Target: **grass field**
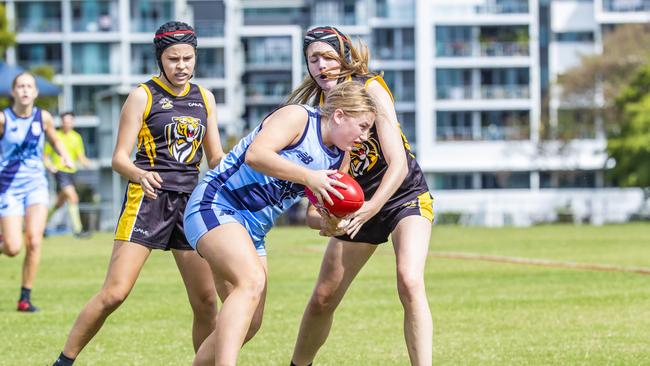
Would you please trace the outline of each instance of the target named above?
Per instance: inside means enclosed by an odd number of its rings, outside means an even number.
[[[631,273],[591,271],[432,257],[427,262],[426,281],[435,327],[433,365],[650,365],[650,276]],[[101,234],[84,241],[66,237],[46,238],[42,265],[33,294],[34,302],[44,310],[35,314],[19,314],[14,309],[18,294],[22,257],[11,259],[0,257],[0,365],[50,365],[61,350],[68,332],[81,307],[101,287],[112,246],[110,234]],[[191,316],[184,289],[172,258],[168,253],[154,252],[128,300],[110,317],[101,331],[78,358],[77,365],[190,365],[193,357],[190,332]],[[461,252],[551,260],[561,262],[581,262],[650,268],[650,224],[597,227],[545,226],[523,229],[507,228],[503,229],[434,227],[430,253]],[[393,246],[383,245],[368,263],[339,308],[330,338],[316,359],[317,365],[408,365],[408,359],[402,335],[402,312],[396,291]],[[300,228],[276,228],[268,238],[270,278],[265,319],[261,332],[242,350],[240,365],[288,365],[301,315],[316,277],[326,241],[314,232]]]

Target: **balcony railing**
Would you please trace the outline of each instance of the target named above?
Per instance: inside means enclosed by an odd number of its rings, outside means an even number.
[[[72,27],[73,31],[78,32],[107,32],[118,31],[118,22],[117,18],[109,15],[105,15],[94,18],[73,19],[72,23]]]
[[[467,126],[442,126],[438,125],[436,129],[437,140],[442,141],[468,141],[473,139],[473,132],[471,127]]]
[[[603,7],[604,11],[609,12],[645,12],[650,11],[650,0],[603,0]]]
[[[442,57],[475,57],[479,56],[494,57],[525,56],[529,56],[529,46],[527,43],[513,42],[481,42],[478,53],[475,51],[471,42],[465,42],[460,41],[456,42],[436,42],[436,48],[437,56]]]
[[[436,91],[437,99],[458,100],[472,99],[472,86],[438,86]]]
[[[481,128],[481,140],[525,140],[530,138],[530,129],[527,123],[522,122],[522,125],[506,126],[499,126],[495,124],[488,125]]]
[[[473,56],[472,47],[472,43],[470,42],[455,41],[447,42],[440,41],[436,43],[436,52],[437,56],[442,57],[469,57]]]
[[[43,17],[45,18],[21,18],[17,19],[16,26],[18,32],[36,32],[34,33],[40,32],[44,33],[57,32],[61,32],[62,29],[61,20],[62,19],[53,17],[49,18]]]
[[[481,42],[480,45],[480,52],[481,56],[505,57],[506,56],[529,56],[529,47],[528,43],[516,42]]]
[[[528,85],[482,85],[480,89],[480,93],[481,99],[528,99],[530,96],[530,90]]]
[[[415,50],[414,46],[404,46],[400,48],[396,49],[395,47],[383,46],[378,45],[374,48],[378,50],[377,53],[378,58],[384,60],[415,60]]]
[[[62,60],[18,60],[18,64],[22,67],[29,70],[41,66],[47,66],[52,67],[57,74],[62,73]]]
[[[526,14],[529,12],[528,1],[514,1],[510,2],[494,3],[491,1],[490,3],[478,4],[479,5],[469,4],[438,4],[434,5],[433,12],[439,16],[456,15],[469,15],[492,14]]]

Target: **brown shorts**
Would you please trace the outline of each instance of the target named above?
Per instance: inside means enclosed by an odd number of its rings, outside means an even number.
[[[173,249],[186,250],[193,250],[187,241],[183,228],[183,217],[186,205],[190,195],[189,193],[161,190],[157,190],[157,199],[153,200],[146,198],[140,184],[129,182],[115,233],[115,240],[127,241],[137,243],[149,248],[167,250]]]

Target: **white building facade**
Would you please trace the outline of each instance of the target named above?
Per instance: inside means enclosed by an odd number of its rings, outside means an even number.
[[[543,141],[540,131],[544,95],[553,95],[550,85],[556,75],[579,61],[578,54],[598,52],[603,30],[611,24],[650,21],[648,0],[549,1],[545,0],[75,0],[2,0],[19,44],[7,51],[7,62],[25,67],[48,64],[56,70],[55,81],[64,87],[58,110],[74,110],[91,156],[102,162],[100,171],[85,175],[101,197],[101,228],[111,229],[121,204],[124,182],[109,169],[121,104],[131,89],[157,72],[152,45],[152,34],[161,23],[175,18],[193,24],[199,36],[198,66],[194,81],[213,91],[217,99],[220,128],[225,146],[229,146],[281,103],[305,75],[301,38],[307,28],[317,25],[334,25],[347,34],[363,39],[371,49],[372,69],[382,71],[396,98],[396,108],[404,133],[411,142],[433,192],[438,214],[458,213],[465,223],[488,225],[524,225],[555,219],[559,210],[571,209],[577,219],[598,223],[624,220],[637,209],[642,199],[641,191],[606,188],[602,173],[605,165],[604,136],[596,132],[562,147],[563,153],[557,153],[557,143]],[[561,109],[557,100],[550,99],[550,115],[557,119]]]

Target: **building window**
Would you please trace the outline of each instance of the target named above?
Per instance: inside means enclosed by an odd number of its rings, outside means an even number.
[[[226,93],[224,88],[213,88],[215,89],[211,89],[211,91],[214,95],[216,104],[226,104]]]
[[[16,2],[16,28],[18,32],[61,32],[62,28],[61,19],[62,19],[61,6],[61,2],[57,1],[27,1],[25,2]]]
[[[530,172],[488,172],[486,173],[481,173],[481,189],[525,189],[530,188]]]
[[[118,30],[118,2],[109,0],[76,0],[71,2],[72,18],[72,29],[76,32],[106,32]]]
[[[155,56],[155,51],[153,45],[149,44],[131,44],[131,73],[135,75],[155,75],[159,73],[157,62]]]
[[[197,78],[224,78],[224,67],[225,63],[224,58],[224,48],[198,48],[197,53],[196,68],[195,73]]]
[[[38,66],[46,65],[52,67],[56,73],[62,73],[62,51],[61,44],[47,44],[19,44],[16,46],[17,52],[17,60],[19,65],[26,69],[31,69]]]
[[[111,86],[105,85],[75,85],[73,88],[73,110],[75,114],[80,115],[96,115],[96,102],[95,97],[96,93],[100,92],[110,87]]]
[[[174,20],[173,13],[173,8],[174,4],[172,0],[159,0],[155,1],[147,0],[134,0],[130,2],[131,6],[131,15],[132,19],[131,23],[131,30],[137,32],[151,33],[158,29],[163,24],[168,21]]]
[[[224,1],[220,1],[214,0],[210,1],[200,0],[189,0],[188,3],[192,10],[193,16],[193,21],[192,25],[196,32],[198,37],[223,37],[225,24],[225,6]]]
[[[481,140],[524,140],[529,139],[530,135],[529,111],[485,111],[481,113]]]
[[[277,64],[290,66],[291,60],[291,39],[288,37],[253,37],[245,40],[244,45],[246,56],[246,62],[251,65],[266,65],[270,64],[279,65]]]
[[[416,129],[415,116],[415,112],[398,112],[397,116],[402,132],[413,148],[413,145],[416,141]]]
[[[596,188],[596,171],[542,171],[540,174],[540,188]]]
[[[79,43],[77,44],[72,44],[72,58],[75,62],[72,62],[72,74],[110,74],[110,44],[104,43]]]
[[[593,32],[563,32],[561,33],[554,33],[554,37],[556,41],[561,42],[594,42],[594,36]]]
[[[441,141],[453,141],[472,140],[473,136],[472,125],[472,112],[467,111],[459,112],[454,112],[438,111],[436,114],[436,140]]]
[[[376,50],[378,58],[386,60],[415,60],[415,47],[414,30],[411,28],[378,28],[373,31],[373,49]]]
[[[436,55],[440,57],[467,57],[472,55],[472,42],[471,27],[467,26],[438,26],[435,28],[436,40]]]
[[[415,102],[415,72],[411,70],[390,70],[384,72],[383,78],[390,89],[396,101],[401,102]]]
[[[429,182],[430,186],[432,186],[434,190],[466,190],[473,189],[473,180],[472,173],[437,173],[433,175],[433,183]]]

